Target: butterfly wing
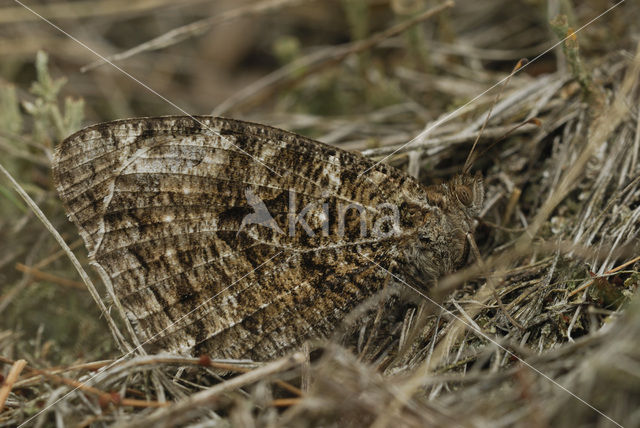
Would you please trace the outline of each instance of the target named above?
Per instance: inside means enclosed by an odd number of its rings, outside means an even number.
[[[349,310],[379,289],[381,272],[367,260],[390,256],[396,242],[415,227],[415,219],[404,213],[421,211],[422,188],[411,178],[390,167],[374,164],[364,157],[278,129],[240,121],[208,117],[163,117],[116,121],[85,128],[62,142],[56,151],[53,164],[53,179],[69,216],[78,227],[92,259],[104,269],[128,317],[136,326],[140,341],[173,352],[231,358],[271,359],[311,336],[327,334]],[[379,236],[372,233],[381,218],[390,214],[384,211],[383,202],[402,209],[402,229]],[[372,167],[364,177],[357,174]]]

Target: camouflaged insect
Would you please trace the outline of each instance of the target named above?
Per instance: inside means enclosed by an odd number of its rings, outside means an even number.
[[[380,290],[389,274],[378,266],[391,267],[406,282],[426,292],[434,279],[461,266],[467,258],[467,234],[484,201],[482,179],[463,174],[442,185],[425,187],[411,177],[387,165],[377,164],[362,156],[268,126],[214,117],[160,117],[122,120],[90,126],[70,136],[56,148],[53,164],[54,182],[70,218],[79,229],[92,261],[108,276],[116,296],[146,347],[184,354],[229,358],[271,359],[313,337],[327,336],[352,309]]]

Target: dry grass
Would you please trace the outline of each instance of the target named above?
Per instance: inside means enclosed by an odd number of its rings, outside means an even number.
[[[416,176],[424,183],[435,183],[460,171],[495,97],[496,90],[474,101],[474,97],[505,77],[520,57],[533,57],[557,41],[555,33],[570,35],[568,42],[529,65],[511,79],[480,137],[475,168],[484,174],[488,197],[476,231],[477,257],[465,268],[441,280],[430,296],[438,305],[402,290],[384,302],[363,307],[361,315],[333,336],[276,362],[235,362],[165,355],[121,355],[96,302],[79,286],[76,274],[61,248],[5,180],[0,184],[0,268],[0,361],[6,376],[21,358],[27,362],[18,376],[14,368],[0,426],[13,426],[24,421],[37,426],[143,426],[151,424],[202,426],[569,426],[640,426],[640,299],[634,296],[640,284],[640,130],[637,7],[626,3],[573,36],[571,32],[611,6],[601,0],[567,9],[569,2],[465,2],[431,14],[423,2],[344,0],[340,2],[260,1],[229,9],[193,1],[178,7],[159,0],[134,11],[112,12],[117,0],[104,1],[57,23],[106,55],[141,46],[122,66],[191,113],[218,112],[279,126],[385,161]],[[49,181],[48,164],[52,147],[82,123],[138,115],[175,114],[172,108],[104,64],[83,75],[76,71],[96,58],[42,22],[26,21],[25,14],[12,6],[0,32],[9,42],[0,45],[0,121],[1,163],[42,209],[84,264],[88,265],[74,229],[67,222]],[[37,76],[31,62],[40,48],[50,51],[49,73],[40,57]],[[523,125],[494,147],[490,145],[519,123],[534,117],[542,123]],[[48,6],[53,16],[74,3]],[[554,32],[547,23],[561,11],[569,21],[554,20]],[[409,3],[422,7],[411,12],[400,7]],[[67,77],[66,85],[48,75]],[[85,101],[64,101],[66,94]]]

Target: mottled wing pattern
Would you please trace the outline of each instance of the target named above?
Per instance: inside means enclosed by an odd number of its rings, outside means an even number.
[[[143,342],[165,350],[193,355],[208,354],[215,357],[269,359],[313,336],[328,333],[348,311],[382,286],[381,272],[359,254],[378,260],[388,254],[403,235],[383,239],[360,235],[360,217],[355,209],[346,211],[343,234],[335,221],[340,206],[356,203],[366,207],[368,228],[382,213],[377,204],[391,202],[403,209],[403,233],[409,233],[418,220],[404,213],[419,213],[423,197],[421,187],[412,179],[387,166],[378,164],[362,178],[357,175],[374,164],[358,154],[351,153],[275,128],[233,120],[208,117],[165,117],[124,120],[101,124],[81,130],[61,143],[54,156],[53,178],[71,220],[77,225],[93,260],[107,272],[117,296]],[[263,201],[280,229],[241,221],[255,210],[248,201],[247,189]],[[288,233],[292,195],[296,214],[305,206],[312,205],[305,218],[313,235],[294,222],[295,234]],[[325,230],[326,212],[334,220]]]

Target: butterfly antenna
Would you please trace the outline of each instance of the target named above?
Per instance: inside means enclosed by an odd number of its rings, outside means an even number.
[[[497,103],[501,97],[512,76],[521,68],[528,63],[528,59],[524,58],[519,60],[501,87],[489,110],[480,130],[474,142],[463,167],[463,174],[467,174],[469,171],[475,159],[474,152],[480,138],[486,126],[494,108]]]
[[[494,147],[496,145],[507,138],[514,132],[518,129],[527,124],[531,124],[535,125],[539,127],[542,125],[542,121],[535,117],[528,119],[515,126],[500,137],[483,151],[479,153],[477,157],[481,157]]]

